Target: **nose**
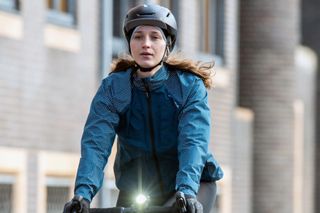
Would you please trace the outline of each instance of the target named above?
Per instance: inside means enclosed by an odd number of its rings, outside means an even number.
[[[142,47],[145,48],[149,48],[151,45],[151,39],[147,36],[143,39],[142,43]]]

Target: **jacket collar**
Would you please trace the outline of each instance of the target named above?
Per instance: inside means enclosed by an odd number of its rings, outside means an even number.
[[[161,87],[163,85],[164,81],[168,79],[169,75],[169,72],[167,68],[168,67],[162,66],[153,76],[145,78],[141,78],[136,75],[136,73],[133,74],[133,85],[137,88],[144,91],[146,90],[146,87],[148,87],[150,91],[152,91],[156,89]]]

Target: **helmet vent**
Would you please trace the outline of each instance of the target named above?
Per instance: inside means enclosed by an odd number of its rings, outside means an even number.
[[[165,16],[168,17],[170,16],[170,13],[169,13]]]
[[[144,13],[142,14],[137,14],[138,18],[140,16],[150,16],[156,14],[154,13]]]

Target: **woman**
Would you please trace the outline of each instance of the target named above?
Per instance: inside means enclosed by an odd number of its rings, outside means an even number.
[[[75,197],[65,205],[64,212],[71,212],[71,208],[82,209],[78,212],[88,212],[89,204],[101,186],[103,179],[103,171],[110,153],[116,135],[118,136],[117,145],[117,153],[114,168],[117,187],[120,191],[117,206],[131,206],[133,196],[140,192],[146,193],[150,198],[150,205],[174,205],[176,192],[185,194],[188,212],[209,212],[213,205],[216,191],[215,181],[222,178],[223,172],[208,150],[208,146],[210,138],[210,112],[208,104],[206,87],[211,87],[211,76],[212,64],[203,64],[168,56],[176,44],[177,26],[174,16],[168,9],[158,5],[149,4],[135,7],[130,10],[126,16],[124,24],[124,33],[128,42],[130,57],[118,59],[114,64],[113,70],[109,76],[104,79],[92,102],[90,112],[84,130],[81,143],[81,156],[75,186]]]

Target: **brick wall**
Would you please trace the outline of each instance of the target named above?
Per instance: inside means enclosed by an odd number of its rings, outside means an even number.
[[[35,1],[27,0],[23,2],[20,14],[23,25],[23,37],[19,41],[8,38],[0,37],[0,77],[1,81],[0,92],[1,103],[0,108],[0,139],[0,145],[42,149],[71,150],[78,150],[82,128],[88,108],[96,86],[98,73],[97,66],[97,17],[93,15],[98,8],[94,2],[78,1],[78,24],[77,29],[81,38],[80,50],[76,53],[63,50],[46,47],[44,40],[44,29],[47,24],[44,1]]]
[[[278,1],[270,1],[265,0],[259,1],[250,0],[248,1],[241,1],[240,11],[240,82],[240,105],[252,109],[255,115],[254,130],[254,153],[253,208],[253,212],[293,212],[293,118],[294,80],[294,50],[297,45],[298,25],[297,21],[298,2],[294,0]]]
[[[230,171],[230,193],[225,194],[232,203],[227,203],[223,212],[228,209],[239,212],[245,212],[251,208],[250,193],[250,148],[241,146],[236,133],[238,126],[234,126],[235,108],[237,104],[239,33],[238,11],[241,10],[240,85],[240,106],[252,109],[255,116],[254,127],[254,171],[253,194],[254,212],[292,212],[292,172],[293,115],[294,49],[297,42],[296,1],[242,1],[239,7],[239,0],[225,0],[225,52],[224,65],[217,65],[216,87],[208,93],[212,111],[212,142],[210,146],[219,162]],[[98,57],[99,51],[98,30],[98,1],[78,0],[78,25],[75,30],[80,36],[80,50],[75,52],[46,47],[43,29],[47,26],[44,1],[24,0],[22,6],[23,34],[22,39],[18,40],[0,37],[0,145],[23,147],[30,150],[39,149],[78,152],[80,137],[91,99],[98,84]],[[197,22],[198,17],[198,0],[190,0],[187,5],[184,1],[180,5],[179,31],[181,50],[192,56],[197,56],[199,33]],[[28,157],[29,172],[27,177],[29,184],[28,189],[35,200],[38,195],[31,193],[36,179],[31,172],[37,172],[37,167],[32,167],[38,158],[33,155],[37,152],[30,151]],[[224,84],[219,84],[219,79],[224,78]],[[239,183],[239,180],[247,180],[246,184]],[[244,191],[248,192],[247,196],[240,196]],[[29,212],[34,212],[34,208],[29,206]]]
[[[234,135],[233,126],[237,92],[238,52],[238,0],[224,0],[225,7],[224,16],[225,25],[224,34],[224,53],[223,64],[218,64],[215,66],[216,74],[214,78],[214,88],[209,91],[209,100],[211,108],[212,127],[210,148],[213,152],[216,158],[228,174],[219,184],[221,194],[220,207],[222,212],[228,212],[235,206],[243,201],[247,202],[246,198],[240,196],[244,185],[236,184],[235,177],[231,171],[235,169],[233,164],[234,160],[233,149],[233,145],[236,139]],[[181,50],[188,56],[194,57],[195,59],[199,59],[198,45],[200,37],[204,32],[200,32],[198,22],[200,17],[199,12],[199,1],[195,0],[191,0],[186,3],[183,1],[180,5],[180,16],[178,21]],[[240,170],[238,174],[245,178],[247,170]],[[232,200],[231,190],[239,200]],[[212,57],[213,61],[216,58]],[[251,205],[250,200],[248,205]]]
[[[38,159],[37,155],[39,150],[44,150],[79,153],[81,134],[91,100],[98,85],[98,26],[98,1],[87,1],[83,0],[77,1],[77,25],[75,29],[59,28],[63,30],[72,31],[80,37],[79,49],[75,51],[69,51],[64,49],[48,47],[46,43],[45,29],[48,27],[45,1],[23,0],[21,6],[21,11],[17,14],[0,11],[3,16],[13,16],[22,22],[22,38],[11,38],[0,34],[0,143],[0,147],[18,147],[26,151],[27,155],[26,165],[26,191],[21,192],[27,194],[25,212],[39,212],[39,205],[45,205],[39,193]],[[0,174],[7,171],[0,167]],[[9,24],[0,28],[10,28]]]
[[[237,60],[238,55],[237,48],[237,42],[238,24],[237,22],[238,0],[227,0],[225,3],[225,51],[224,64],[220,65],[216,65],[216,70],[217,74],[214,78],[215,83],[215,87],[209,91],[209,100],[212,111],[212,141],[211,146],[219,161],[224,164],[231,164],[232,158],[231,150],[232,132],[232,115],[235,103],[236,84]],[[199,25],[197,24],[199,20],[199,1],[193,0],[187,3],[182,2],[180,5],[179,17],[178,22],[179,32],[180,48],[185,55],[195,59],[199,59],[199,37],[205,32],[199,32]],[[219,84],[220,78],[224,78],[227,84]],[[212,57],[213,61],[216,58]]]

